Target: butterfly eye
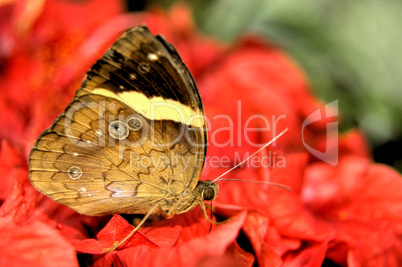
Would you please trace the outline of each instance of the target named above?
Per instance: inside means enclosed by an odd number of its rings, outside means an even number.
[[[129,134],[129,130],[128,130],[126,125],[124,122],[117,120],[110,122],[108,129],[111,137],[117,140],[121,140],[126,138]]]
[[[206,187],[203,191],[203,192],[202,196],[204,200],[210,200],[214,199],[215,195],[215,192],[213,188],[211,187]]]

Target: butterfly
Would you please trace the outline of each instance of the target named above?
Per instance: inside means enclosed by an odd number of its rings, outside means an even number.
[[[154,36],[146,26],[137,26],[124,32],[103,56],[90,69],[72,101],[61,115],[40,135],[32,149],[29,157],[30,179],[34,187],[52,199],[73,209],[79,213],[87,215],[130,214],[146,214],[133,233],[137,230],[151,214],[157,214],[169,217],[186,212],[200,205],[207,220],[212,220],[207,217],[204,201],[212,201],[218,195],[218,186],[211,181],[199,181],[205,158],[207,137],[205,116],[201,99],[193,78],[174,47],[160,35]],[[124,241],[105,251],[111,251]]]

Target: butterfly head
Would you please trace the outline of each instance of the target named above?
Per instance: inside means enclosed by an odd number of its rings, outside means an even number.
[[[219,189],[218,185],[209,180],[205,181],[199,181],[197,186],[199,190],[202,200],[208,201],[212,201],[217,197],[219,190]]]

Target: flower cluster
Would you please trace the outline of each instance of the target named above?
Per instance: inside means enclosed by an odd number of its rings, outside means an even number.
[[[45,1],[11,1],[0,5],[0,109],[0,136],[1,140],[0,155],[0,261],[3,265],[58,266],[137,266],[160,265],[181,266],[252,266],[255,262],[260,266],[320,266],[324,263],[353,266],[399,266],[402,262],[402,182],[400,174],[389,167],[372,162],[364,138],[358,130],[352,130],[333,140],[326,134],[328,119],[318,120],[303,129],[303,123],[312,112],[325,107],[310,92],[302,72],[280,49],[255,36],[246,36],[235,44],[224,44],[200,34],[192,22],[189,10],[183,6],[176,6],[168,12],[157,9],[141,14],[125,14],[118,0],[94,0],[83,2],[49,0]],[[210,226],[199,207],[171,219],[157,220],[146,225],[115,251],[103,254],[103,250],[125,237],[134,227],[119,215],[111,217],[93,217],[81,215],[41,194],[29,183],[28,155],[34,141],[71,100],[87,70],[123,30],[145,22],[153,33],[162,33],[168,41],[174,44],[196,80],[203,101],[206,114],[210,121],[208,155],[225,159],[225,165],[206,162],[201,179],[213,179],[257,149],[255,144],[263,144],[271,140],[274,126],[277,134],[286,127],[290,130],[267,149],[258,154],[259,158],[269,157],[269,167],[243,166],[229,173],[228,178],[278,183],[290,187],[291,191],[267,184],[224,181],[220,182],[220,194],[214,202],[213,214],[219,219],[232,217],[226,224]],[[333,166],[312,155],[305,147],[306,143],[318,150],[325,150],[328,140],[338,146],[338,164]],[[250,131],[243,131],[245,124]],[[270,124],[262,118],[269,118]]]

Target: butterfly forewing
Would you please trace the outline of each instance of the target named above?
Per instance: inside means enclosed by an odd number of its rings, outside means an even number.
[[[203,165],[206,147],[205,119],[200,97],[190,74],[173,47],[160,36],[153,36],[145,26],[128,29],[90,70],[72,102],[47,130],[39,137],[30,154],[30,178],[34,186],[54,200],[70,207],[83,214],[96,215],[119,213],[146,213],[151,207],[160,202],[166,203],[167,197],[176,194],[190,194],[197,184]]]

